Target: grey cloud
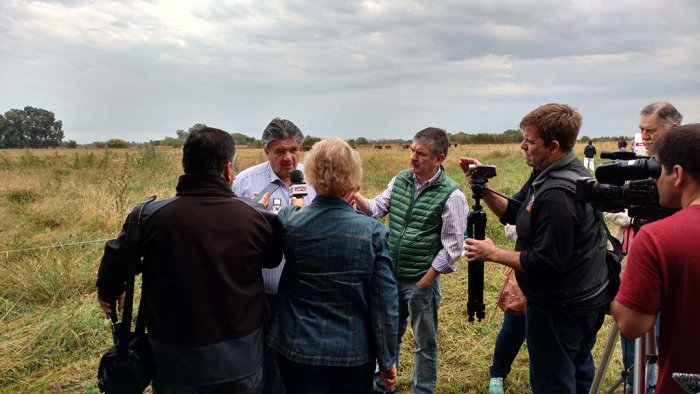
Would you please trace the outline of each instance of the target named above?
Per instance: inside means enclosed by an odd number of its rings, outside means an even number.
[[[289,116],[314,135],[368,136],[373,135],[395,136],[416,130],[416,125],[434,124],[458,131],[499,131],[517,126],[518,118],[541,102],[565,101],[583,108],[585,134],[594,135],[622,129],[646,102],[661,99],[698,102],[700,35],[696,28],[700,3],[690,0],[646,2],[483,1],[430,3],[409,1],[378,3],[381,7],[374,10],[358,2],[334,1],[246,2],[244,6],[228,2],[196,3],[190,12],[196,19],[167,24],[163,15],[137,12],[138,7],[107,7],[100,3],[67,1],[75,10],[96,10],[101,19],[89,24],[67,24],[57,32],[48,28],[40,31],[23,29],[22,23],[33,22],[34,15],[21,6],[10,9],[0,4],[0,45],[0,84],[8,92],[0,101],[0,110],[41,102],[63,119],[67,132],[85,135],[125,133],[132,140],[154,139],[200,121],[257,136],[269,117]],[[700,113],[688,113],[686,119],[698,119]],[[201,21],[196,30],[184,24]],[[77,34],[67,39],[66,31]]]

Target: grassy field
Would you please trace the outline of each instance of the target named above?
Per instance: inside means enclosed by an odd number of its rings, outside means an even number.
[[[152,194],[164,199],[174,195],[174,187],[181,172],[181,149],[148,147],[125,150],[0,150],[0,278],[0,392],[96,393],[96,369],[101,353],[110,346],[109,323],[101,317],[95,298],[94,283],[104,241],[115,236],[131,207]],[[442,277],[443,299],[439,319],[439,370],[438,393],[480,393],[485,391],[494,343],[503,315],[494,305],[495,295],[502,284],[504,269],[494,264],[487,264],[485,287],[486,317],[482,322],[468,323],[466,313],[466,267],[462,260],[458,272]],[[504,194],[515,193],[530,174],[516,145],[483,145],[452,147],[446,165],[447,173],[466,187],[465,181],[457,164],[458,156],[471,156],[498,167],[498,176],[489,183]],[[382,191],[392,176],[406,166],[409,153],[396,145],[392,150],[359,149],[363,160],[364,178],[362,191],[367,196],[373,196]],[[529,393],[527,350],[522,348],[508,380],[510,393]],[[399,392],[409,392],[412,369],[412,340],[408,332],[402,351]],[[242,148],[238,153],[235,167],[238,171],[265,160],[262,150]],[[498,220],[489,213],[487,233],[499,245],[510,248]],[[618,348],[606,377],[606,386],[616,379],[622,367]],[[595,351],[597,361],[610,325],[609,316],[599,336]],[[599,151],[614,149],[614,142],[596,144]],[[470,191],[464,187],[469,203],[473,204]],[[582,153],[583,144],[575,148]]]

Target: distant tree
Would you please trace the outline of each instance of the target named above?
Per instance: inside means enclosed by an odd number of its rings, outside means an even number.
[[[369,143],[369,141],[364,137],[360,137],[356,139],[356,144],[359,145],[368,145]]]
[[[62,142],[61,146],[65,148],[72,149],[76,149],[78,145],[76,141],[73,140],[70,140]]]
[[[106,146],[107,148],[116,149],[129,148],[129,142],[126,141],[121,139],[111,139],[106,142]]]
[[[231,133],[232,137],[233,137],[236,144],[237,145],[248,145],[252,144],[255,140],[255,138],[251,137],[249,137],[241,133],[233,132],[235,133]]]
[[[321,138],[315,137],[313,137],[308,135],[303,139],[302,144],[302,146],[307,147],[311,147],[317,142],[321,141]]]
[[[521,130],[518,130],[510,129],[508,130],[507,130],[502,133],[503,137],[503,143],[521,143],[523,138]]]
[[[176,132],[177,138],[185,141],[189,134],[189,132],[185,132],[185,131],[181,129],[177,129]]]
[[[179,138],[165,137],[165,139],[160,141],[159,140],[159,145],[171,146],[171,147],[175,148],[179,148],[183,146],[184,144],[184,140]]]
[[[194,131],[207,127],[207,124],[197,123],[196,124],[189,128],[187,132],[187,136],[188,135]]]
[[[62,128],[62,121],[56,120],[53,112],[40,108],[27,106],[22,109],[12,109],[6,112],[0,121],[0,147],[5,148],[36,148],[55,147],[60,146],[64,135]]]

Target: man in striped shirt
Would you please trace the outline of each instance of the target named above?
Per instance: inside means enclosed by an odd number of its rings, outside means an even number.
[[[437,377],[437,315],[441,297],[439,275],[455,271],[454,263],[461,257],[464,230],[467,225],[468,208],[466,199],[458,184],[446,175],[442,164],[446,157],[449,143],[445,131],[437,128],[427,128],[415,134],[411,147],[410,168],[403,170],[390,181],[386,190],[370,201],[357,192],[356,201],[357,209],[377,219],[389,214],[390,233],[389,238],[394,270],[399,287],[399,345],[407,326],[409,314],[417,350],[414,354],[415,369],[412,381],[413,393],[434,393]]]
[[[240,197],[254,198],[270,184],[278,186],[269,196],[268,210],[276,213],[284,206],[290,205],[291,195],[289,189],[291,182],[290,175],[292,171],[297,170],[303,171],[303,164],[299,163],[301,144],[304,135],[295,124],[285,119],[275,118],[266,126],[261,138],[265,154],[269,160],[244,170],[236,177],[233,188],[234,193]],[[278,372],[275,360],[275,351],[270,352],[266,348],[265,354],[264,375],[264,393],[284,393],[284,388]],[[278,267],[270,269],[262,269],[262,273],[265,289],[270,305],[274,304],[274,298],[278,291],[279,282],[285,262],[284,258]],[[304,206],[309,204],[317,194],[311,185],[307,185],[307,195],[304,199]]]

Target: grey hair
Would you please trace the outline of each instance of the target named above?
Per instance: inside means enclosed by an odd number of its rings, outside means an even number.
[[[677,109],[671,104],[667,102],[654,102],[644,107],[640,112],[640,116],[645,116],[656,115],[666,130],[671,128],[674,124],[681,125],[683,117]]]
[[[445,130],[433,127],[429,127],[422,130],[415,134],[413,141],[425,144],[429,146],[433,157],[436,157],[440,154],[447,156],[449,143]]]
[[[270,143],[275,140],[280,140],[293,139],[300,146],[304,137],[303,134],[297,126],[291,121],[277,117],[272,120],[266,127],[263,132],[261,139],[263,148],[267,148]]]

